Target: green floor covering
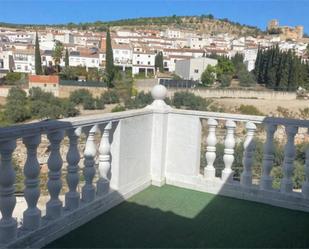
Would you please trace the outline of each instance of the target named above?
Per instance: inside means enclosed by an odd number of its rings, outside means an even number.
[[[256,247],[261,248],[292,248],[309,247],[309,213],[294,211],[253,202],[239,200],[166,185],[160,188],[152,186],[131,198],[127,201],[110,210],[70,233],[46,246],[46,248],[165,248],[203,248],[207,247],[242,248]]]

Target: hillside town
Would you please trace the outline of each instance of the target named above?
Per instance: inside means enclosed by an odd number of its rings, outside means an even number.
[[[0,249],[25,248],[271,248],[309,248],[309,20],[308,15],[309,1],[247,0],[220,1],[166,0],[145,1],[135,0],[90,1],[0,0]]]
[[[182,64],[178,61],[188,61],[190,66],[190,61],[198,58],[210,56],[214,54],[231,58],[237,54],[242,54],[248,71],[252,71],[255,66],[258,48],[267,48],[276,45],[283,51],[292,50],[304,61],[308,61],[308,48],[309,38],[304,38],[303,26],[291,27],[280,27],[278,20],[271,20],[268,24],[267,33],[255,37],[251,36],[240,36],[227,33],[213,34],[206,34],[190,30],[171,28],[167,28],[163,30],[156,29],[150,30],[139,27],[132,29],[124,29],[120,27],[111,28],[112,47],[114,56],[114,64],[123,70],[130,69],[133,76],[140,74],[150,77],[156,75],[155,64],[155,56],[162,51],[164,71],[184,76],[183,78],[189,80],[199,80],[208,63],[195,63],[201,66],[197,68],[189,68],[190,74],[184,74]],[[81,66],[87,69],[92,68],[104,69],[106,54],[106,32],[101,32],[61,29],[49,27],[40,30],[7,28],[1,27],[0,32],[0,78],[5,76],[9,72],[17,72],[35,74],[35,38],[37,32],[40,45],[42,66],[47,67],[55,63],[52,56],[52,52],[57,42],[61,42],[69,53],[69,66]],[[58,65],[64,66],[65,62],[63,57]]]

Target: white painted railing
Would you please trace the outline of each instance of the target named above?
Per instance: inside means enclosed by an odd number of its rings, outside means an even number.
[[[166,89],[162,86],[156,86],[152,92],[154,99],[153,104],[141,110],[66,119],[55,121],[46,121],[0,129],[0,210],[2,217],[0,221],[0,244],[4,247],[40,247],[84,223],[152,184],[160,186],[166,183],[188,188],[276,205],[299,210],[309,211],[309,149],[306,150],[306,178],[300,193],[293,192],[292,177],[295,149],[294,139],[299,127],[309,128],[309,120],[293,120],[242,115],[182,110],[176,110],[165,104]],[[22,222],[20,226],[13,215],[16,202],[14,186],[15,178],[12,157],[18,139],[22,139],[27,151],[27,159],[24,166],[25,185],[24,196],[27,206],[23,213]],[[278,125],[285,126],[287,140],[284,153],[283,176],[280,190],[273,190],[271,174],[274,157],[274,134]],[[46,205],[46,210],[39,210],[38,201],[40,194],[40,169],[37,152],[43,134],[46,134],[50,144],[50,153],[48,161],[48,181],[47,186],[50,198]],[[252,177],[253,160],[255,149],[255,137],[258,125],[266,131],[266,140],[264,145],[263,164],[259,185],[253,184]],[[236,141],[238,140],[236,130],[240,123],[245,123],[246,135],[244,140],[243,167],[240,182],[234,180],[232,167],[234,162]],[[218,123],[225,123],[223,163],[224,168],[220,177],[216,177],[215,161],[217,157],[216,146],[218,142]],[[62,189],[62,170],[64,163],[59,151],[66,136],[69,142],[66,156],[67,180],[68,191],[64,195],[64,204],[59,197]],[[206,165],[200,165],[202,138],[202,120],[207,120],[206,153]],[[81,135],[86,134],[83,165],[80,161],[81,156],[78,146]],[[81,174],[85,180],[79,192]],[[82,166],[83,172],[79,172]]]
[[[127,125],[134,125],[149,128],[147,132],[151,134],[151,118],[152,110],[141,110],[112,114],[103,116],[99,115],[85,117],[65,119],[58,121],[46,121],[0,129],[0,153],[1,157],[0,174],[0,210],[1,214],[0,227],[0,245],[11,247],[43,246],[53,238],[40,241],[28,241],[27,237],[32,236],[36,231],[44,238],[44,232],[58,233],[51,229],[57,223],[61,224],[65,219],[77,219],[77,224],[87,222],[87,213],[80,214],[79,210],[90,204],[89,209],[93,208],[94,204],[98,205],[98,200],[104,200],[110,195],[117,192],[117,196],[114,194],[112,206],[118,204],[120,200],[126,198],[134,193],[136,187],[140,187],[150,182],[150,170],[146,169],[146,174],[142,174],[129,163],[125,166],[131,171],[135,171],[137,178],[142,178],[138,185],[130,189],[130,185],[135,179],[131,180],[124,174],[120,175],[120,170],[114,162],[114,181],[113,188],[111,188],[111,138],[117,139],[113,153],[123,158],[127,155],[121,155],[120,140],[122,140],[123,146],[134,146],[126,141],[124,137],[133,134],[134,130],[127,132]],[[24,167],[25,186],[24,195],[27,206],[23,213],[22,221],[20,225],[12,214],[16,204],[15,189],[14,191],[15,174],[12,159],[12,155],[16,147],[17,139],[22,139],[27,151],[26,160]],[[38,202],[40,195],[40,166],[38,160],[37,150],[43,134],[46,134],[50,144],[50,154],[48,160],[48,178],[47,187],[50,198],[46,205],[45,216],[42,212],[38,207]],[[69,148],[66,156],[67,166],[67,174],[66,178],[68,190],[65,194],[64,204],[59,198],[63,183],[61,178],[62,174],[63,160],[60,153],[60,146],[66,135],[69,141]],[[78,148],[79,138],[83,132],[86,136],[83,165],[79,165],[81,156]],[[77,191],[81,175],[85,180],[80,192]],[[61,228],[68,231],[75,227],[62,228],[68,224],[63,224]],[[135,147],[143,153],[142,145]],[[95,137],[100,135],[100,140],[97,144]],[[138,160],[138,154],[130,154]],[[145,138],[143,133],[137,139]],[[98,181],[94,182],[96,174]],[[80,166],[84,169],[80,173]],[[95,163],[98,156],[98,165]]]
[[[220,113],[214,113],[194,111],[174,110],[170,112],[169,123],[173,126],[182,123],[179,126],[183,135],[181,140],[176,142],[186,144],[189,149],[190,156],[185,150],[179,151],[178,156],[173,156],[167,155],[166,182],[178,186],[191,188],[216,194],[224,195],[261,202],[283,207],[305,211],[309,211],[309,171],[308,167],[309,157],[309,147],[306,148],[304,155],[306,162],[304,166],[305,170],[305,180],[302,185],[302,189],[295,191],[293,187],[292,175],[293,175],[295,156],[295,137],[300,127],[308,134],[309,120],[302,120],[254,116]],[[279,125],[285,132],[285,137],[286,143],[284,149],[284,159],[282,165],[283,177],[281,180],[280,189],[273,189],[273,180],[271,176],[271,172],[274,162],[274,135]],[[261,175],[258,184],[253,184],[252,171],[254,161],[255,147],[255,136],[257,132],[257,126],[263,130],[266,134],[266,140],[264,144],[264,148]],[[234,180],[232,166],[234,162],[236,140],[240,140],[235,134],[235,130],[240,124],[244,124],[246,134],[243,143],[242,170],[240,181]],[[216,152],[218,137],[217,130],[218,122],[225,122],[224,149],[224,153],[223,157],[224,167],[220,176],[216,177],[216,169],[214,165],[218,156]],[[200,155],[192,151],[197,151],[202,152],[199,139],[192,140],[193,137],[197,138],[201,136],[201,120],[207,120],[206,153],[205,152],[206,164],[200,166],[204,168],[201,174],[198,170],[199,165],[193,162],[200,162]],[[177,143],[170,143],[168,138],[169,146],[177,149]],[[190,157],[190,161],[185,159]],[[187,132],[190,136],[186,136]]]

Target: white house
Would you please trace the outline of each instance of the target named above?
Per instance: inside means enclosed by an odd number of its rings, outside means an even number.
[[[246,49],[243,51],[244,59],[244,63],[246,64],[248,71],[252,71],[255,67],[255,62],[257,57],[258,49]]]
[[[147,74],[148,73],[154,73],[155,71],[155,54],[154,52],[140,46],[133,48],[132,67],[132,74],[134,75],[140,73],[145,73],[146,76]]]
[[[179,29],[173,29],[167,28],[169,29],[166,29],[165,33],[165,37],[170,38],[184,38],[184,33]]]
[[[202,49],[206,46],[209,45],[209,40],[206,38],[199,36],[192,36],[188,38],[187,37],[188,42],[188,46],[193,49]]]
[[[114,63],[115,65],[123,67],[124,70],[127,67],[132,67],[133,51],[132,47],[130,45],[126,44],[115,44],[115,43],[112,45],[113,49]]]
[[[201,77],[202,74],[207,67],[209,65],[213,66],[217,65],[218,61],[215,59],[208,58],[204,57],[199,57],[201,58],[194,58],[187,60],[182,60],[176,61],[175,72],[178,75],[182,78],[186,80],[189,80],[200,81]]]
[[[13,51],[14,69],[14,71],[18,72],[29,73],[34,73],[35,71],[35,55],[34,50],[30,49],[28,50],[17,50]]]
[[[175,55],[172,55],[164,57],[163,64],[164,62],[164,70],[167,71],[171,72],[175,72],[175,66],[177,61],[182,60],[187,60],[193,58],[192,56],[185,56]]]
[[[196,49],[183,48],[179,49],[164,49],[163,51],[163,55],[166,56],[170,56],[168,57],[175,56],[188,56],[196,58],[198,57],[202,57],[205,52],[205,50],[201,49]]]
[[[69,57],[69,62],[70,66],[82,66],[88,68],[99,68],[100,63],[99,58],[99,54],[97,53],[89,54],[91,53],[82,53],[79,51],[71,51]]]

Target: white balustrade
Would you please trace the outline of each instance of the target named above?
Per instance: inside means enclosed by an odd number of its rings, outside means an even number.
[[[273,165],[274,159],[274,144],[273,140],[274,138],[274,134],[277,128],[277,125],[271,123],[267,123],[266,125],[265,123],[267,135],[266,140],[264,147],[263,154],[263,159],[262,174],[260,184],[260,189],[265,190],[271,190],[272,188],[272,183],[273,179],[270,175]]]
[[[0,142],[0,152],[1,156],[0,165],[0,209],[2,216],[0,223],[0,243],[6,243],[11,241],[15,239],[17,234],[17,222],[12,216],[12,214],[16,204],[16,198],[14,194],[15,190],[14,184],[15,182],[15,172],[12,163],[12,154],[16,146],[16,140],[10,140],[8,141],[4,141]]]
[[[79,168],[78,164],[80,160],[80,156],[78,148],[78,139],[81,134],[81,127],[76,129],[73,128],[67,131],[67,135],[68,135],[70,141],[69,148],[67,155],[67,160],[68,164],[67,169],[67,176],[66,178],[69,189],[69,190],[65,195],[65,208],[69,210],[73,210],[79,207],[80,201],[80,195],[77,191],[77,187],[79,182]]]
[[[234,114],[215,113],[172,109],[163,102],[167,90],[162,86],[156,86],[152,93],[155,99],[153,104],[142,110],[96,116],[90,120],[86,117],[69,118],[59,122],[50,121],[0,130],[0,210],[1,214],[0,227],[0,246],[15,242],[19,245],[23,243],[29,248],[37,243],[35,238],[39,238],[42,244],[50,242],[43,233],[51,231],[58,236],[63,236],[67,229],[56,230],[59,224],[69,222],[72,229],[102,212],[100,204],[108,200],[108,205],[103,210],[119,203],[119,193],[125,199],[150,185],[156,179],[152,173],[164,165],[160,170],[160,175],[170,184],[178,186],[192,186],[193,189],[245,199],[252,199],[273,205],[302,210],[309,211],[309,148],[306,149],[305,173],[306,177],[301,193],[292,193],[293,189],[292,177],[295,154],[294,138],[299,127],[309,127],[309,121],[251,116]],[[23,214],[23,223],[21,229],[17,228],[17,221],[12,215],[16,205],[15,190],[15,173],[12,161],[12,154],[15,150],[17,138],[22,138],[27,150],[27,158],[24,166],[25,184],[24,192],[27,208]],[[49,132],[47,136],[50,142],[51,153],[48,159],[48,180],[47,187],[51,198],[46,205],[46,220],[44,216],[44,230],[41,226],[41,211],[37,207],[40,194],[40,184],[39,177],[40,167],[37,156],[37,149],[41,139],[41,133]],[[281,193],[272,190],[272,179],[270,175],[274,159],[274,134],[278,125],[285,125],[287,138],[284,154],[283,172],[284,176],[281,182]],[[252,170],[255,147],[254,137],[256,130],[256,124],[265,124],[267,133],[263,158],[263,168],[260,187],[249,191],[244,188],[252,186]],[[241,175],[240,184],[232,182],[233,176],[234,149],[236,144],[235,136],[236,122],[246,122],[246,137],[244,143],[243,163],[244,169]],[[215,167],[217,138],[216,131],[218,124],[217,120],[225,120],[226,133],[224,143],[224,167],[221,180],[215,178]],[[65,215],[62,216],[63,205],[59,197],[62,185],[61,172],[63,162],[60,153],[60,146],[66,130],[69,141],[69,148],[66,157],[68,164],[66,178],[69,190],[65,195]],[[204,169],[204,180],[199,175],[201,119],[208,119],[208,131],[206,153],[206,165]],[[80,195],[78,191],[80,154],[77,144],[83,128],[75,127],[85,127],[88,136],[85,145],[83,174],[85,182]],[[110,189],[111,171],[111,137],[115,141],[113,149],[115,173],[113,177],[117,194]],[[160,130],[160,158],[152,166],[152,159],[157,157],[155,134],[148,134],[155,130]],[[95,140],[99,125],[102,124],[102,135],[98,149]],[[155,113],[160,113],[169,122],[153,122]],[[96,172],[95,161],[98,152],[98,182],[93,183]],[[119,129],[113,130],[112,122],[120,122]],[[214,180],[210,184],[203,186],[208,180]],[[179,151],[185,153],[179,157]],[[177,129],[181,121],[181,129]],[[95,200],[97,194],[101,198]]]
[[[208,131],[209,131],[207,139],[206,158],[207,165],[206,166],[204,170],[204,175],[207,180],[210,180],[214,178],[215,177],[215,173],[214,162],[216,158],[216,146],[217,142],[216,133],[216,128],[218,124],[218,123],[215,119],[209,118],[207,124],[208,122]]]
[[[95,135],[98,129],[97,125],[95,125],[90,129],[89,134],[86,143],[85,147],[84,156],[84,168],[83,172],[85,180],[85,184],[82,188],[82,200],[85,202],[90,202],[94,200],[95,198],[95,187],[93,184],[93,180],[96,172],[95,165],[95,158],[97,150],[95,142]]]
[[[49,179],[47,185],[50,196],[50,200],[46,203],[46,216],[50,219],[55,219],[61,216],[62,212],[62,202],[59,198],[59,194],[61,190],[62,185],[61,174],[62,163],[63,163],[60,152],[60,144],[64,136],[64,130],[54,131],[55,132],[48,133],[48,138],[50,142],[51,152],[48,161],[48,169],[49,167],[48,177]]]
[[[284,193],[289,193],[293,191],[293,187],[292,176],[294,167],[294,163],[295,155],[296,154],[294,142],[295,136],[298,130],[298,127],[294,126],[286,126],[287,143],[286,143],[284,152],[283,173],[284,176],[281,182],[281,192]]]
[[[223,159],[225,167],[223,171],[222,172],[222,180],[225,181],[231,181],[233,176],[232,166],[234,159],[234,153],[235,141],[234,134],[236,126],[236,124],[234,121],[230,120],[229,119],[226,123],[227,134],[226,137],[224,145],[225,145],[224,154]]]
[[[255,144],[254,139],[254,134],[256,129],[256,125],[252,122],[247,122],[246,126],[247,134],[244,144],[243,143],[244,150],[242,164],[243,162],[243,171],[241,175],[241,184],[244,186],[251,186],[252,182],[252,168],[254,157]]]
[[[100,144],[99,151],[99,167],[98,165],[99,173],[99,179],[97,182],[97,194],[99,195],[103,195],[107,193],[108,193],[110,184],[110,176],[111,172],[110,171],[111,167],[110,156],[110,151],[111,147],[109,139],[110,139],[110,131],[112,127],[112,122],[109,122],[105,127],[103,133]]]
[[[303,184],[302,189],[303,196],[307,199],[309,199],[309,146],[307,146],[305,154],[306,155],[305,164],[305,180]]]
[[[23,214],[23,228],[30,230],[34,230],[40,226],[41,222],[41,211],[37,207],[38,200],[40,196],[40,181],[39,177],[40,171],[40,166],[37,157],[37,148],[41,141],[41,134],[23,138],[23,142],[27,149],[27,157],[24,168],[25,182],[25,187],[24,194],[28,207]]]

